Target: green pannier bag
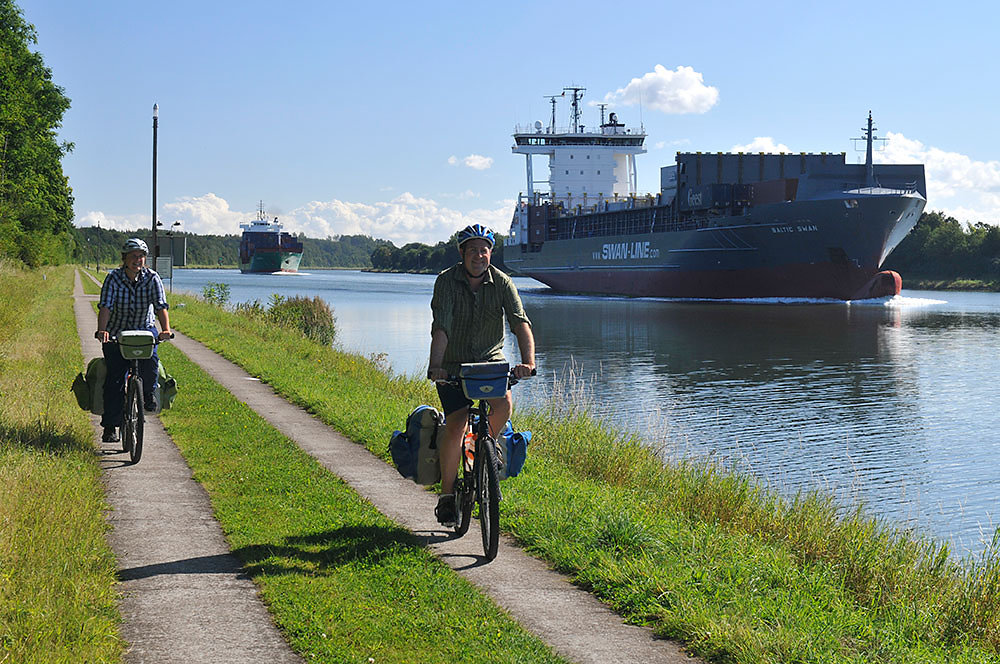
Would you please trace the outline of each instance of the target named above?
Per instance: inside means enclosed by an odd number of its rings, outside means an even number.
[[[158,364],[158,384],[156,390],[156,398],[159,410],[171,408],[174,400],[177,394],[177,383],[174,377],[166,373],[163,363],[161,360]]]
[[[103,391],[107,370],[104,358],[101,356],[92,359],[88,364],[85,373],[85,379],[90,395],[89,410],[94,414],[99,415],[103,415]]]
[[[97,415],[103,415],[103,391],[106,375],[106,365],[103,357],[96,357],[89,362],[85,373],[78,373],[73,382],[71,389],[80,408],[91,412]],[[163,363],[158,362],[158,384],[156,390],[156,398],[160,409],[170,409],[177,395],[177,383],[174,377],[166,373]]]

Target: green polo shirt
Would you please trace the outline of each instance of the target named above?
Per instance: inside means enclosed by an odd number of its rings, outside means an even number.
[[[439,274],[435,282],[431,306],[433,315],[432,332],[443,329],[448,339],[442,365],[450,374],[457,375],[460,363],[495,361],[504,361],[503,347],[504,337],[503,320],[505,313],[509,326],[513,329],[518,322],[530,324],[515,286],[509,276],[491,265],[478,291],[473,292],[468,282],[463,265],[459,263]]]

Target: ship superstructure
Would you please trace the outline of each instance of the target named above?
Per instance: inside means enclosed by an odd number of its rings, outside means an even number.
[[[660,192],[642,195],[636,192],[635,156],[644,152],[645,131],[629,130],[612,114],[590,133],[579,121],[579,99],[584,89],[571,87],[571,126],[565,131],[555,129],[555,97],[552,123],[545,129],[536,121],[532,132],[516,128],[512,153],[527,155],[527,192],[519,195],[504,256],[505,264],[558,290],[643,296],[710,298],[787,297],[854,299],[899,293],[900,275],[878,271],[886,256],[913,227],[927,202],[923,165],[873,165],[874,126],[870,113],[863,137],[867,147],[866,164],[847,164],[845,153],[677,153],[675,163],[662,167]],[[536,192],[531,165],[531,155],[548,155],[550,192]]]
[[[292,235],[283,231],[276,216],[271,222],[267,218],[261,201],[256,219],[240,226],[243,231],[239,249],[240,268],[242,272],[266,273],[283,272],[297,272],[303,252],[303,244]]]

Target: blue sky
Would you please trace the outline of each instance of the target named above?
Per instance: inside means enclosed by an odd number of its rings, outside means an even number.
[[[37,48],[72,102],[59,135],[77,146],[63,163],[74,191],[77,226],[149,227],[151,215],[152,104],[159,103],[158,216],[195,233],[237,233],[239,223],[253,217],[259,201],[290,230],[316,237],[360,232],[395,241],[437,242],[469,222],[485,223],[505,232],[517,194],[525,188],[524,157],[510,154],[514,124],[548,123],[547,96],[570,84],[586,86],[585,102],[611,101],[621,121],[646,127],[648,153],[638,157],[640,191],[657,191],[660,167],[672,163],[675,151],[777,150],[846,152],[851,163],[863,157],[853,145],[871,109],[881,136],[891,138],[880,160],[927,165],[930,210],[942,210],[964,221],[1000,223],[1000,133],[994,127],[1000,91],[997,39],[1000,9],[988,2],[755,2],[521,2],[487,3],[187,1],[152,3],[117,0],[18,0],[38,34]],[[587,105],[584,124],[598,125],[599,111]],[[556,123],[568,125],[569,108],[561,104]],[[536,158],[536,175],[546,166]]]

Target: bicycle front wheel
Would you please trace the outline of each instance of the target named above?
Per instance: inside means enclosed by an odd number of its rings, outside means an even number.
[[[465,474],[463,470],[463,477],[458,480],[455,487],[456,505],[459,512],[459,520],[458,524],[455,528],[455,533],[459,536],[463,536],[468,530],[471,521],[471,517],[475,500],[473,477],[472,472]]]
[[[129,452],[131,461],[134,465],[139,462],[142,454],[144,418],[144,406],[142,388],[142,380],[138,377],[130,377],[127,384],[123,420],[123,438],[126,448]]]
[[[477,447],[477,469],[479,516],[484,552],[487,562],[492,561],[497,555],[499,539],[499,507],[500,495],[495,443],[490,436],[480,437],[480,443]]]

